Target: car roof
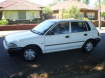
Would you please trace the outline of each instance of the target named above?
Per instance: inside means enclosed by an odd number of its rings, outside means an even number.
[[[73,19],[50,19],[47,21],[56,21],[54,22],[66,21],[74,22],[85,21],[85,20]]]

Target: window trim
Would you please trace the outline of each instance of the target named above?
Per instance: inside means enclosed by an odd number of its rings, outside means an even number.
[[[55,24],[46,31],[44,35],[48,35],[46,34],[53,29],[57,24],[58,23]]]
[[[48,32],[52,30],[52,29],[56,27],[56,25],[60,23],[61,22],[68,22],[69,24],[69,31],[68,35],[71,31],[70,25],[70,21],[60,21],[55,24],[50,28],[49,28],[47,32],[46,31],[44,35],[50,36],[46,34],[48,33]],[[56,34],[59,35],[63,35],[61,34]]]
[[[88,22],[86,20],[85,22],[87,29],[87,31],[91,31],[91,27],[90,27]],[[88,24],[88,25],[87,26],[87,24]]]
[[[71,33],[82,33],[80,32],[72,32],[72,28],[71,23],[74,22],[81,22],[85,23],[87,31],[83,31],[81,32],[86,32],[91,31],[91,28],[89,26],[90,30],[89,30],[87,25],[88,23],[87,21],[70,21],[70,23]],[[86,24],[86,23],[87,23],[87,24]]]

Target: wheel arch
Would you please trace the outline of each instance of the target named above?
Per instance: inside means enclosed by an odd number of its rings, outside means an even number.
[[[96,40],[91,38],[87,40],[86,40],[84,44],[83,43],[83,47],[84,47],[86,43],[90,41],[91,43],[92,41],[94,48],[96,46],[95,41],[96,43]]]
[[[89,54],[93,51],[95,46],[95,41],[94,43],[95,39],[89,39],[87,40],[86,40],[82,47],[83,52],[89,53]],[[86,46],[90,41],[92,44],[92,48],[91,49],[87,49]]]
[[[37,48],[38,51],[39,49],[38,54],[43,54],[43,52],[40,46],[36,44],[32,44],[25,46],[24,49],[28,47],[32,47]]]

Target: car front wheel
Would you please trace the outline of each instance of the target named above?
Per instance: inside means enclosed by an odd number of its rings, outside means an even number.
[[[9,56],[13,56],[17,54],[16,53],[12,51],[8,51]]]
[[[37,57],[37,50],[36,52],[35,48],[31,47],[26,47],[28,48],[25,48],[23,55],[24,59],[27,61],[32,61],[36,59]]]

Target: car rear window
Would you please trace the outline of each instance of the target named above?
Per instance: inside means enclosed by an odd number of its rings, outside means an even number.
[[[89,31],[90,29],[89,24],[86,22],[71,22],[71,28],[72,32],[80,32]]]

